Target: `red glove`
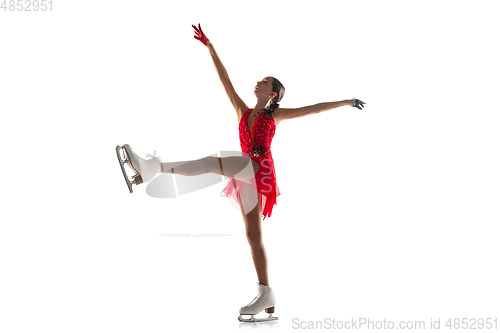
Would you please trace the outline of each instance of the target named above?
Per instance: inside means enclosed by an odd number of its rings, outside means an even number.
[[[201,24],[199,24],[199,31],[193,24],[192,26],[195,30],[195,32],[197,36],[194,36],[194,38],[200,41],[201,41],[206,47],[209,42],[210,44],[210,42],[206,36],[203,32],[201,28]]]

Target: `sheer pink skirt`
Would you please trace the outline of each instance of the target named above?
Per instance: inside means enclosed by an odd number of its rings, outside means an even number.
[[[273,209],[277,202],[276,198],[281,194],[277,185],[273,159],[270,150],[269,153],[255,157],[250,156],[254,161],[258,162],[260,167],[257,173],[250,181],[255,190],[259,193],[259,197],[261,205],[261,210],[264,221],[266,217],[270,217]],[[236,210],[240,210],[239,195],[242,186],[244,182],[233,178],[229,178],[224,188],[219,195],[222,197],[228,197]]]

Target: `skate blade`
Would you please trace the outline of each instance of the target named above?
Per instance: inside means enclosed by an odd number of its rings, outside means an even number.
[[[241,317],[244,315],[240,315],[237,319],[241,322],[265,322],[269,321],[278,320],[278,317],[273,317],[273,314],[271,313],[270,312],[269,317],[265,318],[255,318],[254,315],[249,315],[251,316],[249,319]]]
[[[134,184],[138,184],[142,183],[142,179],[140,177],[139,173],[135,169],[130,162],[130,158],[127,152],[123,147],[118,145],[116,148],[116,151],[120,166],[130,193],[134,192],[133,191],[132,186]],[[130,181],[127,176],[124,166],[124,164],[126,164],[137,174],[131,177],[133,177],[133,181]],[[121,149],[124,154],[125,158],[125,160],[122,159],[120,155],[120,151]]]

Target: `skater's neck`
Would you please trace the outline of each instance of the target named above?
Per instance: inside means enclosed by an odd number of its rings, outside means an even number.
[[[269,103],[267,102],[268,103],[262,102],[258,102],[254,108],[254,110],[266,109],[270,107]]]

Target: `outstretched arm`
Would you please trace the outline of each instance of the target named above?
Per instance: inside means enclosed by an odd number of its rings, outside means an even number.
[[[239,112],[241,117],[248,109],[246,105],[236,92],[229,78],[229,76],[225,68],[217,54],[214,47],[212,43],[208,43],[207,46],[210,52],[216,70],[231,103],[237,112]]]
[[[229,78],[227,71],[221,61],[213,45],[204,34],[201,29],[201,25],[199,25],[199,29],[192,25],[197,35],[193,38],[200,40],[209,50],[215,67],[218,75],[222,83],[230,101],[234,108],[237,112],[239,118],[249,109],[236,92]]]
[[[287,119],[291,119],[301,117],[312,114],[318,113],[336,108],[342,106],[348,105],[353,106],[354,104],[354,99],[350,100],[345,100],[333,102],[329,102],[321,103],[299,108],[279,108],[275,110],[276,116],[281,121]]]

